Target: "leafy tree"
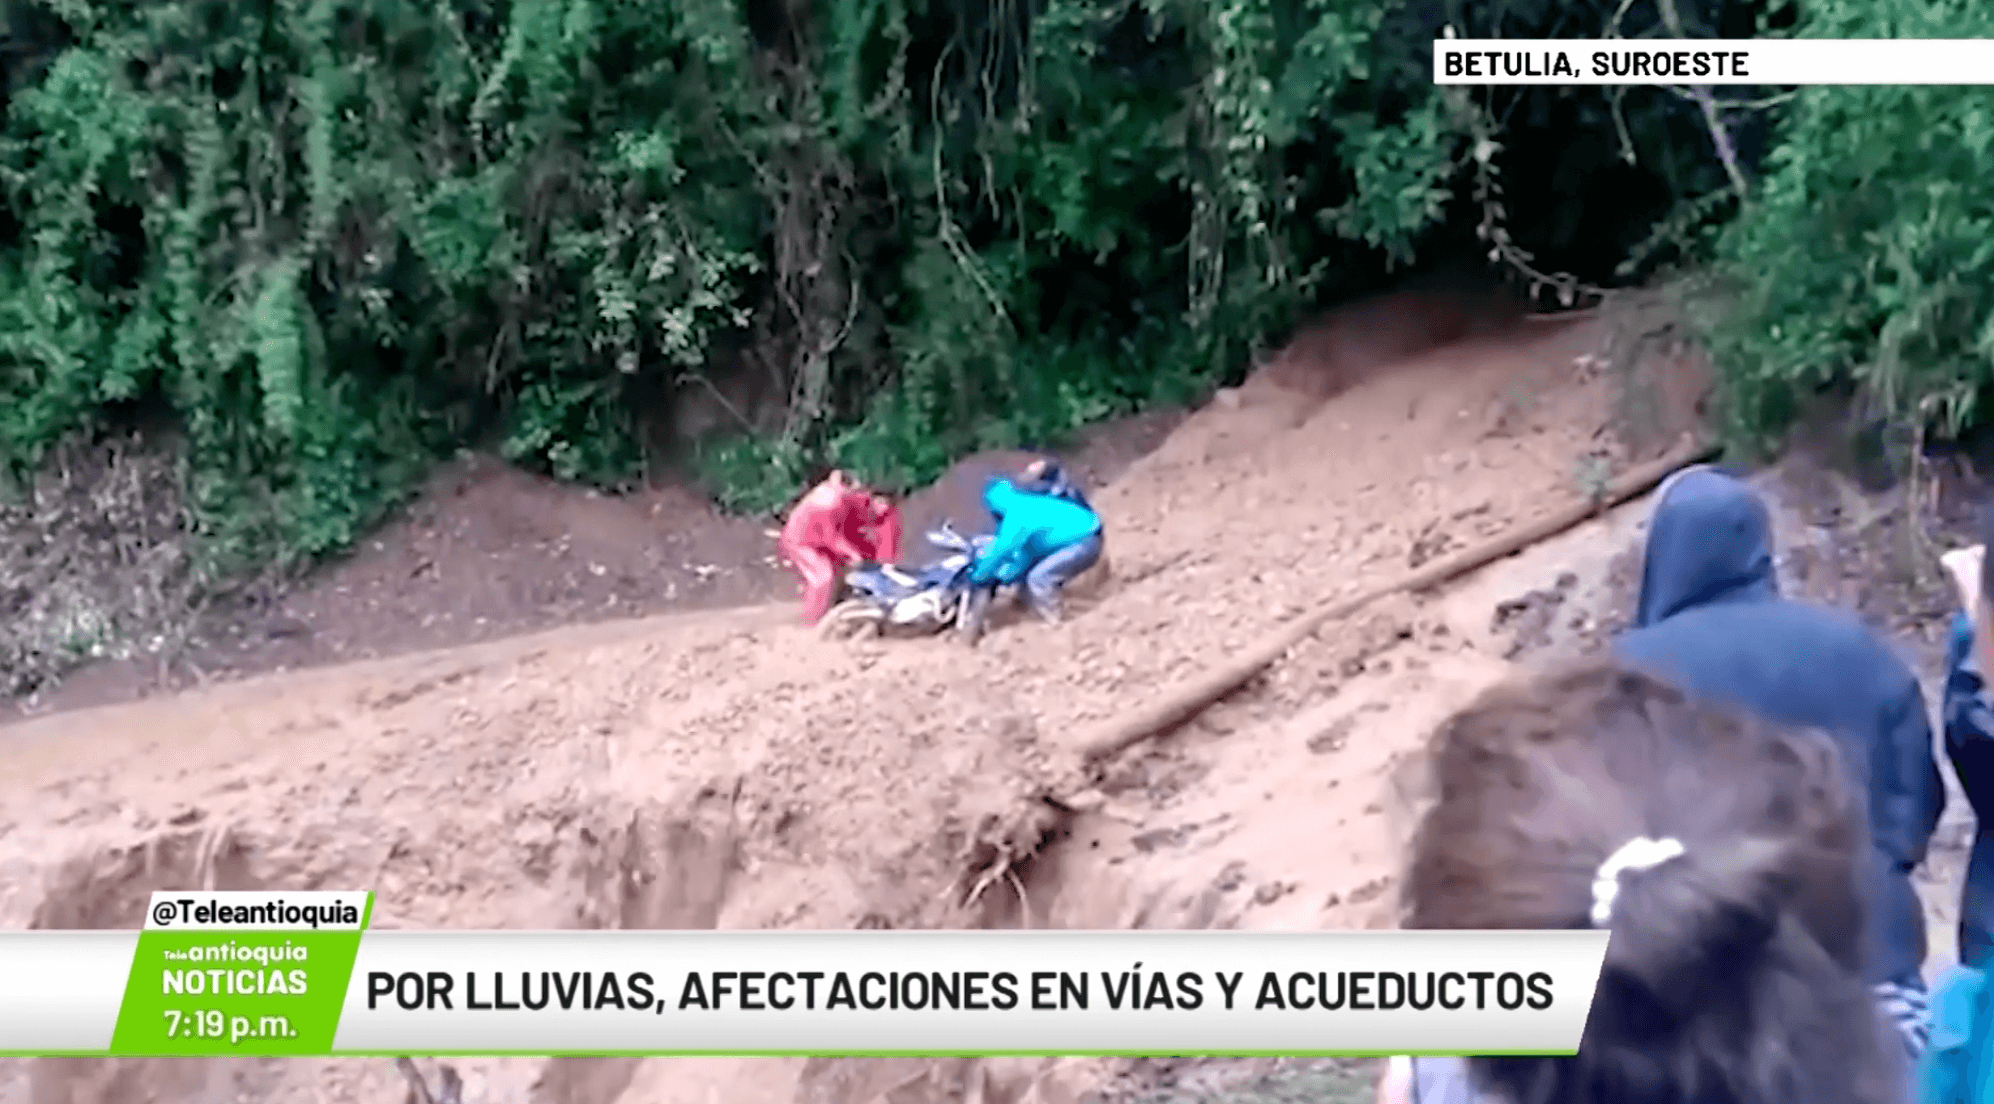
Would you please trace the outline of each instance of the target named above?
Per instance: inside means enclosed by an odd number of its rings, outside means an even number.
[[[1510,226],[1509,204],[1527,208],[1514,112],[1545,112],[1552,91],[1445,93],[1431,85],[1428,43],[1447,24],[1468,35],[1733,34],[1742,4],[1428,0],[351,0],[7,0],[0,164],[0,461],[25,474],[62,441],[141,416],[170,418],[186,435],[186,488],[211,571],[338,550],[407,492],[440,450],[478,443],[557,476],[614,485],[640,473],[644,422],[689,389],[758,372],[780,396],[776,415],[704,444],[695,462],[725,503],[743,511],[779,507],[814,461],[837,460],[889,485],[914,486],[969,449],[1048,442],[1090,421],[1193,395],[1227,377],[1304,310],[1478,222],[1493,254],[1571,294],[1517,244],[1544,226]],[[1964,424],[1987,377],[1987,199],[1971,168],[1988,143],[1984,96],[1955,89],[1818,88],[1760,114],[1775,126],[1769,157],[1718,157],[1714,142],[1741,114],[1659,90],[1557,92],[1579,131],[1656,169],[1684,205],[1658,232],[1673,256],[1752,278],[1716,342],[1742,421],[1771,428],[1799,390],[1852,380],[1892,406]],[[1994,18],[1965,0],[1816,0],[1784,17],[1798,34],[1960,33]]]
[[[1994,189],[1983,169],[1994,140],[1994,95],[1976,87],[1821,86],[1799,89],[1782,108],[1774,146],[1742,212],[1710,234],[1709,253],[1727,299],[1712,331],[1733,428],[1745,440],[1767,445],[1789,426],[1807,398],[1824,393],[1855,393],[1884,417],[1952,436],[1976,423],[1994,372]],[[1994,36],[1994,10],[1963,0],[1815,0],[1801,8],[1795,35],[1828,38],[1970,38]]]

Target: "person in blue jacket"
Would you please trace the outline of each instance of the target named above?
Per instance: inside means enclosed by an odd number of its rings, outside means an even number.
[[[1960,961],[1967,966],[1985,970],[1994,947],[1994,706],[1990,702],[1980,660],[1994,641],[1994,612],[1990,612],[1990,574],[1994,574],[1994,561],[1987,560],[1983,546],[1946,556],[1962,595],[1962,608],[1952,622],[1947,657],[1947,676],[1942,695],[1943,737],[1946,751],[1977,822],[1961,902],[1958,935]],[[1957,568],[1955,564],[1963,556],[1966,562]]]
[[[971,569],[970,583],[980,590],[1023,583],[1029,605],[1046,621],[1057,624],[1063,617],[1062,591],[1065,585],[1100,560],[1104,545],[1102,520],[1094,511],[1062,498],[1022,491],[1009,480],[994,480],[985,490],[983,503],[998,523],[993,538]]]
[[[1883,638],[1849,614],[1781,598],[1774,568],[1770,518],[1761,499],[1741,481],[1713,467],[1697,466],[1678,473],[1661,487],[1649,529],[1635,627],[1616,645],[1624,660],[1705,699],[1733,705],[1779,723],[1815,728],[1833,735],[1868,799],[1873,848],[1864,884],[1869,904],[1868,979],[1914,1053],[1922,1049],[1929,1024],[1922,969],[1927,947],[1924,917],[1910,874],[1923,859],[1946,801],[1923,694],[1914,673]]]
[[[1021,489],[1027,493],[1044,494],[1063,499],[1092,511],[1091,504],[1082,490],[1059,461],[1049,457],[1042,457],[1031,462],[1025,469]]]
[[[1994,990],[1988,972],[1994,953],[1994,706],[1990,704],[1981,658],[1994,653],[1994,570],[1984,544],[1940,557],[1961,595],[1961,609],[1951,624],[1941,710],[1944,746],[1977,822],[1961,897],[1958,930],[1959,962],[1941,971],[1932,988],[1932,1034],[1920,1071],[1919,1104],[1981,1104],[1994,1098]],[[1994,536],[1994,512],[1983,519],[1983,541]]]
[[[1961,609],[1951,624],[1941,711],[1944,746],[1977,822],[1961,897],[1958,928],[1959,962],[1940,971],[1931,989],[1931,1035],[1920,1069],[1918,1104],[1981,1104],[1994,1099],[1994,988],[1987,973],[1994,950],[1994,847],[1994,718],[1980,657],[1994,653],[1994,564],[1987,561],[1985,543],[1940,557],[1961,595]],[[1983,542],[1994,535],[1994,512],[1983,518]]]

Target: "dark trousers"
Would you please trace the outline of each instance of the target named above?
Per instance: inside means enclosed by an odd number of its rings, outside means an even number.
[[[1043,610],[1056,603],[1060,592],[1065,585],[1098,562],[1104,549],[1103,535],[1098,532],[1088,538],[1053,551],[1033,566],[1026,575],[1025,583],[1032,605]]]
[[[1868,942],[1869,981],[1873,984],[1890,984],[1921,992],[1925,989],[1921,973],[1928,948],[1924,911],[1909,872],[1879,850],[1871,848],[1869,879],[1872,914],[1867,928]]]
[[[1994,825],[1983,824],[1976,830],[1963,888],[1958,936],[1960,960],[1970,966],[1985,969],[1994,953]]]
[[[1947,752],[1968,802],[1973,808],[1977,825],[1962,893],[1959,927],[1959,958],[1965,965],[1985,969],[1994,953],[1994,740],[1978,733],[1962,735],[1954,725],[1947,726]]]

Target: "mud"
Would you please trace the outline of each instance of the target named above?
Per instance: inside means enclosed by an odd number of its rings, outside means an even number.
[[[1322,630],[1259,678],[1177,732],[1127,753],[1081,794],[1071,737],[1249,646],[1301,608],[1399,576],[1422,541],[1463,547],[1587,494],[1578,459],[1617,463],[1612,380],[1571,370],[1601,339],[1584,327],[1492,322],[1449,343],[1416,332],[1454,325],[1405,302],[1367,307],[1310,331],[1337,349],[1383,340],[1387,323],[1414,331],[1388,370],[1345,372],[1336,386],[1291,387],[1311,353],[1214,400],[1093,496],[1109,524],[1114,572],[1065,625],[1002,624],[974,651],[945,640],[828,643],[796,625],[786,603],[599,625],[319,671],[247,680],[177,698],[41,718],[9,729],[10,769],[0,781],[0,924],[129,925],[149,888],[192,885],[375,889],[378,924],[415,927],[835,928],[966,927],[1368,928],[1395,922],[1397,854],[1419,802],[1418,746],[1434,722],[1512,669],[1508,627],[1492,623],[1498,603],[1574,575],[1546,626],[1565,626],[1611,585],[1610,561],[1636,526],[1623,510],[1429,598],[1396,597]],[[761,1101],[834,1104],[1071,1104],[1162,1077],[1189,1091],[1234,1067],[1061,1061],[476,1059],[456,1063],[465,1104]],[[154,1064],[0,1062],[0,1101],[385,1100],[407,1092],[386,1061]]]
[[[263,579],[202,609],[172,648],[91,664],[36,694],[8,703],[21,713],[36,714],[128,701],[193,685],[501,639],[552,626],[657,614],[733,607],[786,594],[794,584],[775,562],[761,521],[720,516],[708,502],[684,487],[665,482],[617,497],[586,492],[475,456],[438,472],[422,495],[345,555],[304,579]]]
[[[600,495],[472,455],[446,466],[417,498],[346,555],[301,578],[269,578],[196,609],[193,573],[181,538],[176,456],[121,440],[63,461],[61,486],[43,489],[39,513],[0,500],[0,605],[12,618],[0,634],[0,723],[19,716],[140,700],[192,686],[502,639],[556,627],[727,608],[791,598],[795,578],[777,562],[767,520],[722,516],[707,499],[665,474],[626,495]],[[1185,415],[1167,409],[1089,428],[1057,453],[1088,486],[1100,486],[1153,449]],[[918,555],[925,527],[951,511],[919,509],[907,543]],[[95,656],[56,684],[45,676]],[[59,657],[31,654],[54,647],[77,653]],[[973,494],[964,515],[983,516]]]

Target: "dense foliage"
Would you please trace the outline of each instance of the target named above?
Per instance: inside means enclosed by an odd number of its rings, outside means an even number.
[[[1506,222],[1558,220],[1561,202],[1492,190],[1517,97],[1446,95],[1431,85],[1427,43],[1449,20],[1471,35],[1655,33],[1671,18],[1713,35],[1726,5],[1600,3],[1324,0],[7,0],[0,170],[0,461],[23,474],[76,434],[136,420],[183,431],[190,513],[215,567],[336,550],[409,489],[440,450],[481,443],[557,475],[612,484],[637,474],[673,406],[706,398],[732,422],[695,460],[726,505],[763,510],[785,501],[814,461],[835,460],[887,484],[914,485],[969,449],[1047,442],[1082,424],[1206,388],[1307,305],[1355,292],[1451,216],[1508,250]],[[1721,268],[1760,274],[1721,341],[1744,417],[1770,424],[1790,390],[1853,375],[1914,409],[1933,396],[1960,417],[1987,376],[1988,199],[1974,165],[1989,143],[1987,100],[1963,89],[1812,89],[1788,105],[1759,191],[1739,204],[1695,110],[1666,92],[1579,96],[1565,135],[1655,166],[1704,243]],[[1968,33],[1991,18],[1968,0],[1818,0],[1802,13],[1802,34]]]
[[[1725,312],[1714,332],[1715,350],[1728,387],[1733,429],[1764,442],[1789,424],[1817,394],[1853,395],[1869,403],[1877,417],[1950,436],[1983,421],[1979,404],[1994,380],[1994,185],[1986,170],[1994,145],[1994,93],[1979,87],[1850,86],[1801,88],[1781,109],[1775,140],[1743,213],[1715,229],[1713,253]],[[1814,0],[1802,6],[1797,35],[1829,38],[1994,38],[1994,8],[1971,0]]]
[[[669,402],[705,374],[763,372],[780,385],[779,417],[705,455],[708,470],[737,506],[770,506],[791,490],[809,458],[830,454],[888,482],[919,480],[962,449],[1039,438],[1159,397],[1179,397],[1323,276],[1326,237],[1403,253],[1441,207],[1451,169],[1444,107],[1409,50],[1383,65],[1373,44],[1388,0],[1052,1],[1032,10],[1008,0],[838,0],[834,3],[709,0],[43,0],[12,6],[0,229],[0,446],[19,471],[68,435],[109,418],[166,412],[188,433],[191,502],[213,548],[232,558],[336,549],[402,491],[434,451],[492,431],[506,455],[565,476],[614,482],[641,463],[638,411]]]

